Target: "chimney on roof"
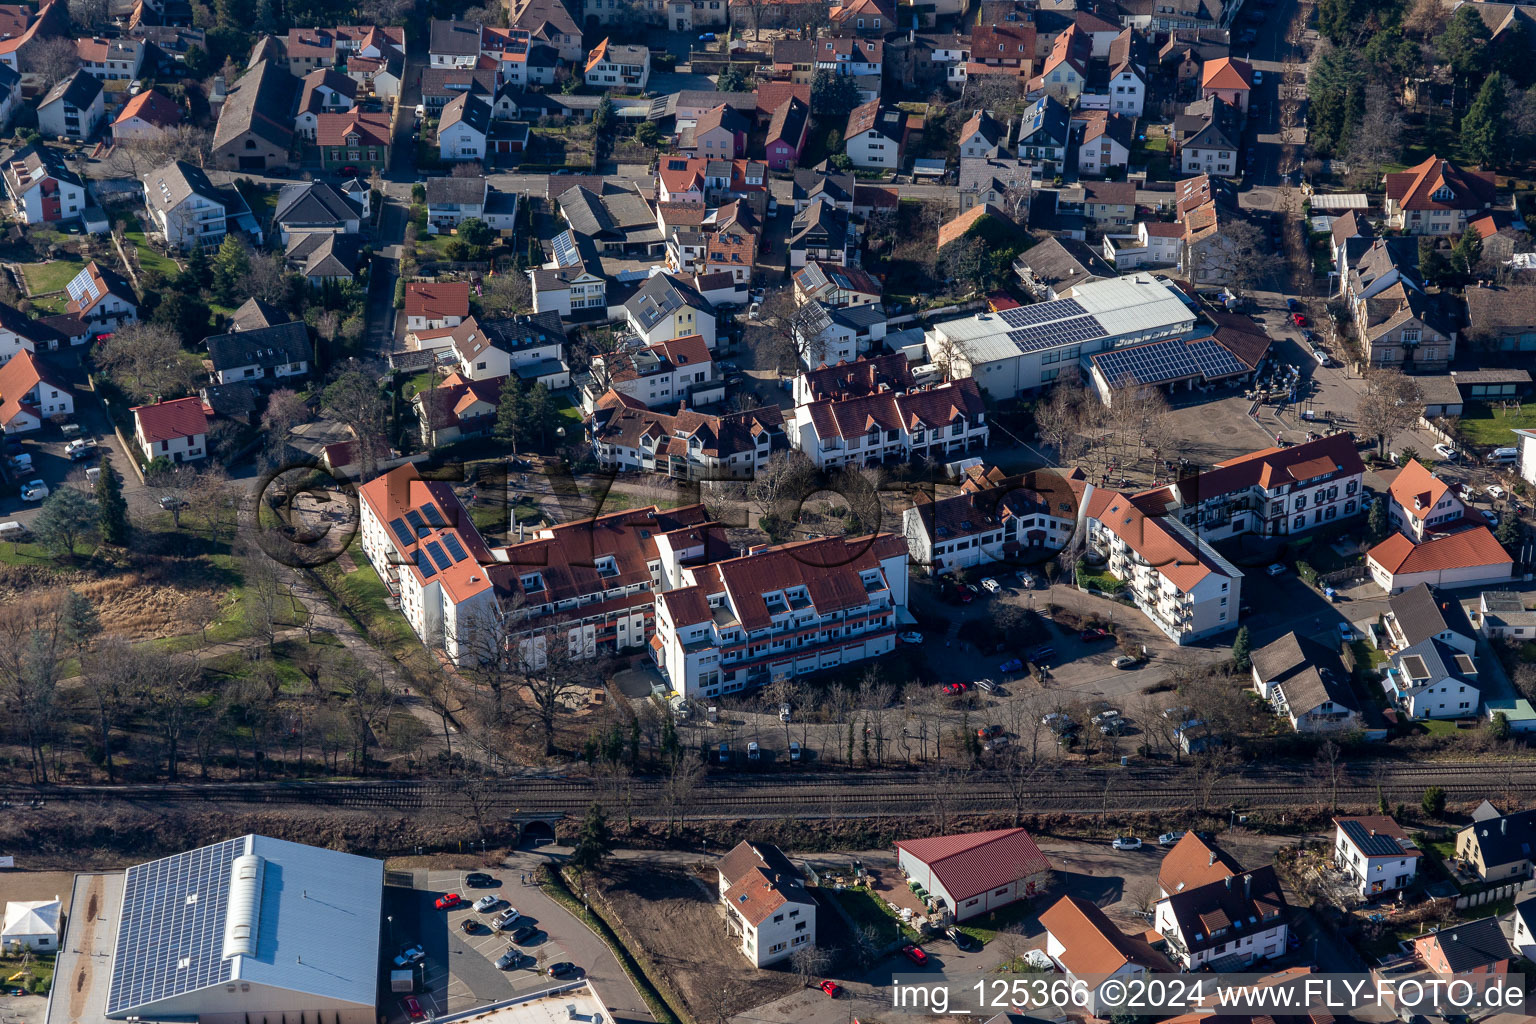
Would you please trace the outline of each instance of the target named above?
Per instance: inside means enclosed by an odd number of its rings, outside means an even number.
[[[1251,892],[1251,874],[1245,874],[1243,879],[1244,883],[1244,893],[1245,899],[1250,898]]]
[[[1230,891],[1232,883],[1232,876],[1228,875],[1225,879],[1226,888]]]
[[[1217,858],[1216,852],[1212,850],[1209,855],[1209,859],[1208,866],[1213,866]]]
[[[1501,818],[1500,824],[1501,826],[1501,835],[1507,835],[1507,818]]]

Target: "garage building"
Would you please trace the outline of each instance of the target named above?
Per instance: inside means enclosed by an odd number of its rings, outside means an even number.
[[[897,841],[898,862],[908,880],[925,888],[933,899],[937,910],[948,912],[957,921],[965,921],[1039,892],[1050,877],[1053,867],[1025,830],[1016,828],[930,838]]]

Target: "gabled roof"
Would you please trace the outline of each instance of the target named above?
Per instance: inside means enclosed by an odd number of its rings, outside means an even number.
[[[1461,169],[1446,159],[1431,156],[1420,164],[1405,171],[1385,175],[1385,188],[1388,199],[1395,201],[1405,210],[1480,210],[1492,204],[1495,194],[1495,176],[1491,171]],[[1449,193],[1437,197],[1442,188]]]
[[[355,79],[332,68],[317,68],[303,77],[298,109],[299,113],[318,113],[323,107],[321,89],[327,89],[340,94],[351,100],[356,98],[358,84]]]
[[[1020,126],[1019,146],[1052,146],[1061,147],[1068,144],[1071,114],[1067,107],[1050,95],[1042,97],[1023,113]]]
[[[361,254],[361,239],[356,235],[329,231],[292,234],[284,256],[292,264],[296,264],[301,276],[311,279],[351,279],[357,272]]]
[[[1011,226],[1012,222],[1001,208],[989,203],[973,207],[939,226],[937,237],[937,248],[941,249],[966,235],[985,217],[993,217]]]
[[[290,224],[313,228],[322,226],[341,227],[350,221],[358,221],[362,215],[361,207],[353,200],[343,195],[327,182],[315,181],[310,183],[283,186],[274,211],[274,222],[280,225]]]
[[[797,97],[791,96],[775,109],[766,131],[765,146],[780,140],[792,147],[798,147],[802,140],[809,122],[809,106]]]
[[[1438,948],[1451,971],[1458,974],[1489,967],[1501,961],[1513,959],[1516,955],[1502,929],[1498,915],[1447,928],[1414,939],[1414,943]]]
[[[309,361],[311,357],[311,346],[304,322],[295,321],[276,325],[211,336],[207,340],[209,356],[215,370],[221,372],[253,365],[268,368]]]
[[[1389,609],[1406,646],[1412,646],[1447,632],[1475,641],[1477,635],[1460,602],[1453,598],[1439,599],[1427,584],[1422,583],[1389,598]]]
[[[1283,919],[1287,905],[1273,867],[1266,865],[1251,871],[1174,893],[1165,898],[1186,948],[1192,953],[1229,943],[1234,938],[1274,927],[1275,914]],[[1224,930],[1218,937],[1212,934]]]
[[[130,98],[114,121],[113,125],[125,123],[136,118],[161,128],[172,128],[182,120],[183,112],[177,103],[157,87],[153,87]]]
[[[859,397],[826,399],[810,403],[806,410],[817,437],[850,439],[861,436],[871,430],[935,430],[963,421],[974,423],[985,412],[979,387],[973,378],[964,378],[939,385],[901,393],[879,392]]]
[[[440,131],[462,122],[473,131],[482,136],[488,134],[493,114],[492,107],[483,97],[465,92],[457,95],[443,107],[439,126]]]
[[[1348,683],[1348,675],[1338,655],[1312,640],[1299,636],[1293,631],[1252,653],[1253,671],[1265,682],[1279,686],[1291,715],[1298,718],[1328,703],[1349,711],[1359,711],[1358,704]]]
[[[1416,545],[1405,534],[1395,533],[1368,551],[1367,559],[1393,575],[1461,568],[1504,566],[1512,569],[1513,561],[1486,526],[1476,526],[1447,536],[1430,539]]]
[[[979,133],[987,146],[998,146],[1006,136],[1006,127],[984,110],[976,110],[962,127],[958,138],[962,143]]]
[[[1339,833],[1365,857],[1419,858],[1422,853],[1398,823],[1389,815],[1362,815],[1358,816],[1340,816],[1333,819]]]
[[[361,145],[368,146],[388,147],[391,140],[391,129],[389,115],[382,113],[372,113],[354,109],[343,113],[327,113],[316,116],[316,140],[318,145],[337,147],[350,145],[349,137],[356,134]]]
[[[1171,972],[1174,966],[1141,936],[1127,935],[1112,923],[1098,906],[1079,897],[1064,896],[1040,915],[1040,925],[1065,948],[1057,958],[1063,968],[1075,976],[1094,975],[1112,975],[1130,963],[1153,971]]]
[[[270,61],[263,60],[257,63],[233,84],[220,111],[213,142],[214,149],[222,148],[250,132],[272,145],[285,150],[291,148],[294,131],[291,113],[299,83],[289,72]]]
[[[897,848],[927,865],[957,907],[972,897],[1052,869],[1050,863],[1026,831],[1021,827],[920,839],[898,840],[895,844]]]
[[[149,442],[175,440],[207,433],[208,422],[201,400],[193,396],[160,403],[132,408],[144,439]]]
[[[1114,267],[1106,262],[1099,252],[1083,241],[1063,236],[1052,236],[1020,254],[1014,262],[1015,271],[1021,273],[1027,269],[1035,282],[1059,292],[1087,281],[1112,278],[1118,276]]]
[[[1449,484],[1434,475],[1416,459],[1411,459],[1396,475],[1389,486],[1389,492],[1396,503],[1409,514],[1420,520],[1428,519],[1433,513],[1436,505],[1446,496],[1450,489]]]
[[[1493,813],[1478,817],[1475,813],[1473,824],[1469,826],[1473,841],[1480,847],[1481,861],[1487,870],[1509,864],[1536,859],[1536,809],[1500,815],[1495,807],[1486,805]]]
[[[83,70],[77,70],[73,74],[57,83],[38,103],[39,110],[61,100],[68,106],[81,110],[89,109],[104,90],[100,79]]]
[[[1189,889],[1196,889],[1241,873],[1243,869],[1239,863],[1212,841],[1207,840],[1197,832],[1190,830],[1165,855],[1159,867],[1158,884],[1162,891],[1169,894],[1179,893]]]
[[[252,297],[236,309],[231,318],[230,325],[231,331],[247,330],[286,322],[286,315],[264,300]]]
[[[8,426],[25,407],[37,418],[41,420],[41,415],[32,404],[32,390],[45,381],[52,387],[68,393],[69,389],[52,376],[34,354],[23,348],[17,351],[4,365],[0,365],[0,427]]]
[[[678,309],[687,306],[713,314],[713,306],[699,294],[692,284],[682,278],[664,273],[659,273],[651,276],[625,304],[625,309],[647,330]]]
[[[754,844],[742,841],[717,864],[721,877],[728,887],[721,898],[724,903],[754,927],[787,903],[813,906],[813,901],[805,890],[800,873],[776,846],[769,844]]]
[[[464,317],[468,315],[470,298],[468,281],[455,282],[408,282],[405,287],[405,310],[408,317],[423,317],[434,319],[450,316]]]

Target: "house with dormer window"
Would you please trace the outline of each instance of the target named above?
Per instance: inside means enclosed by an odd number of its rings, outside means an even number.
[[[1221,969],[1240,970],[1262,960],[1274,958],[1286,952],[1288,939],[1288,907],[1273,867],[1268,865],[1165,896],[1154,906],[1153,927],[1164,938],[1166,956],[1183,971],[1196,971],[1208,965],[1221,965]]]
[[[1420,164],[1401,172],[1384,175],[1385,191],[1383,210],[1386,227],[1414,235],[1443,235],[1458,239],[1471,221],[1493,207],[1496,194],[1495,177],[1492,171],[1462,169],[1446,159],[1431,156]]]
[[[816,466],[874,466],[889,462],[907,462],[917,458],[951,462],[951,456],[985,447],[991,431],[979,388],[973,379],[965,378],[935,386],[921,387],[901,393],[886,391],[855,398],[825,398],[796,407],[790,444],[804,452]]]
[[[806,891],[801,874],[775,845],[742,841],[717,863],[719,899],[725,910],[731,935],[740,937],[742,953],[757,967],[782,961],[803,949],[814,947],[816,936],[816,903]]]

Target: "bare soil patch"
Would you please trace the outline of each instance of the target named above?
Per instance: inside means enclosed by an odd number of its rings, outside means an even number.
[[[690,1015],[696,1020],[715,1020],[722,1009],[727,1017],[801,989],[801,981],[786,964],[760,970],[750,964],[741,952],[738,938],[730,934],[714,895],[714,871],[708,871],[708,880],[682,867],[637,862],[615,864],[608,872],[601,896],[611,920],[616,920],[625,941],[637,945],[651,965],[662,973],[667,986],[683,1000]]]
[[[66,914],[70,909],[71,890],[74,874],[68,871],[43,871],[8,870],[0,872],[0,903],[48,900],[58,897]]]

